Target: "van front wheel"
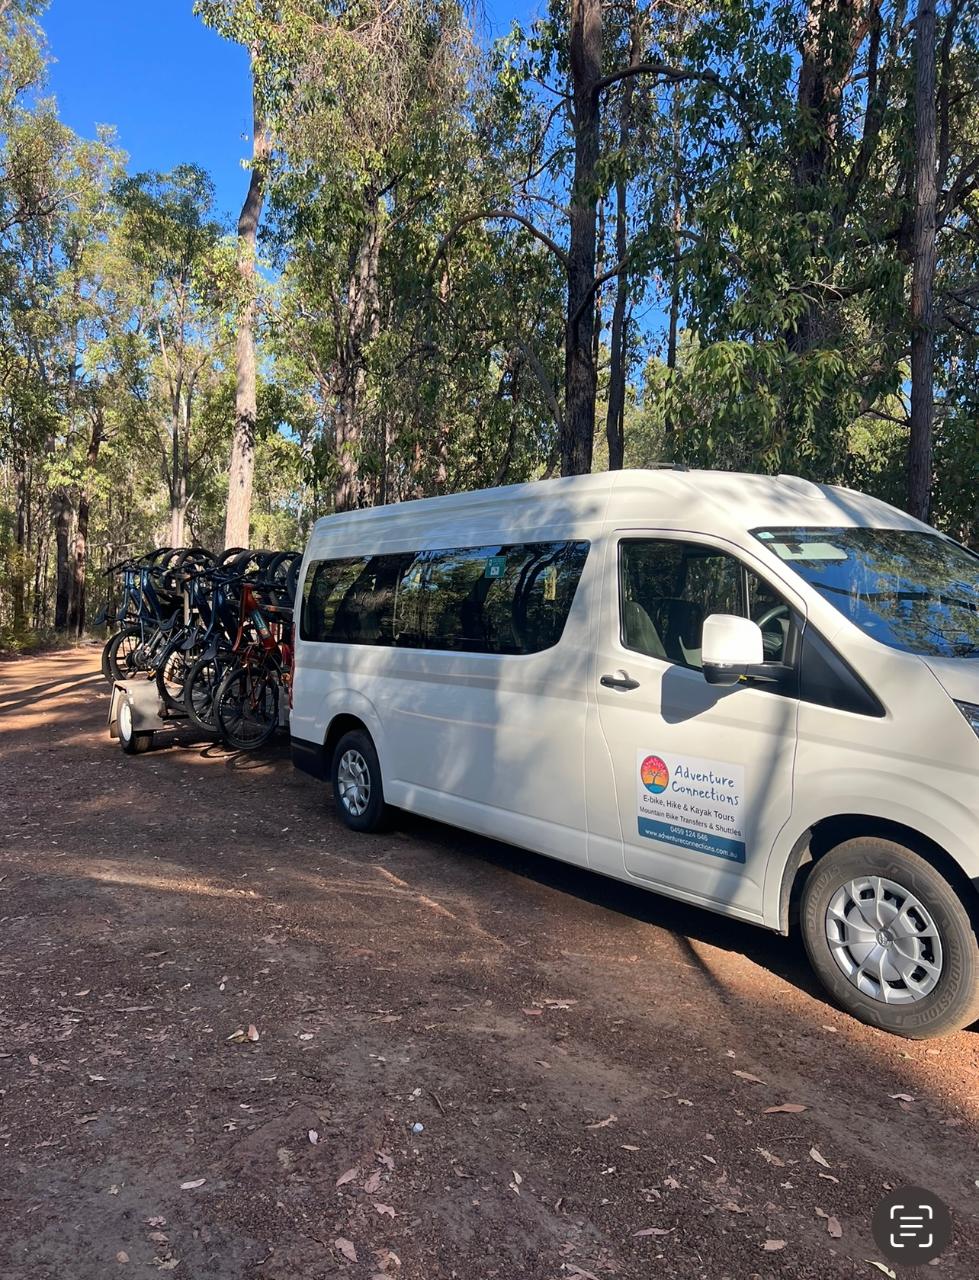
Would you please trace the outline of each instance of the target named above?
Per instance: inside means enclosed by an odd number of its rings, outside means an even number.
[[[907,848],[882,838],[860,837],[836,846],[815,864],[806,883],[801,904],[802,931],[809,959],[824,985],[839,1004],[862,1021],[907,1038],[922,1039],[944,1035],[969,1025],[979,1017],[979,944],[970,915],[954,888],[930,863]]]
[[[351,730],[340,739],[333,754],[331,777],[338,816],[349,828],[361,832],[371,832],[383,829],[389,819],[389,809],[384,800],[382,779],[377,752],[369,735],[365,731]]]

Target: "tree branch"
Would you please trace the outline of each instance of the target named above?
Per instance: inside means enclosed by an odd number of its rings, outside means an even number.
[[[567,271],[569,264],[568,255],[556,242],[527,217],[514,210],[503,208],[491,208],[473,212],[460,218],[443,238],[438,247],[430,264],[429,273],[432,272],[452,241],[466,226],[478,221],[489,220],[507,220],[514,221],[525,227],[532,235],[547,247]]]

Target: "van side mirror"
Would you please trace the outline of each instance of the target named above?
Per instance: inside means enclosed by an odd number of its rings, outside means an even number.
[[[711,614],[703,622],[701,658],[704,678],[711,685],[734,686],[742,676],[757,674],[764,661],[763,637],[760,627],[754,622],[741,616],[722,614]]]

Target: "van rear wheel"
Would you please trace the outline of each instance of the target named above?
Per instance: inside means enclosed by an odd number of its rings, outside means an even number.
[[[884,839],[862,836],[837,846],[815,863],[802,893],[801,920],[804,943],[814,970],[837,1003],[860,1020],[906,1038],[921,1039],[936,1037],[968,1026],[979,1017],[979,943],[969,912],[954,888],[934,866],[908,848]]]
[[[377,753],[369,734],[361,730],[353,730],[343,735],[337,745],[332,758],[331,777],[338,815],[347,827],[360,832],[371,832],[383,829],[389,821],[390,811],[384,800],[382,779]]]

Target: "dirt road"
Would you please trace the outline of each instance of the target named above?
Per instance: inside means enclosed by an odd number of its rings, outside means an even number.
[[[186,741],[142,757],[124,757],[102,727],[108,703],[94,648],[0,665],[0,1275],[6,1280],[82,1280],[163,1274],[241,1280],[384,1277],[406,1280],[520,1280],[881,1276],[869,1219],[885,1188],[911,1182],[937,1192],[952,1208],[957,1236],[928,1274],[972,1280],[979,1274],[979,1034],[975,1029],[938,1043],[908,1043],[860,1026],[828,1005],[811,982],[798,945],[488,841],[407,817],[391,835],[354,838],[337,823],[327,789],[293,772],[283,751],[255,760]]]

